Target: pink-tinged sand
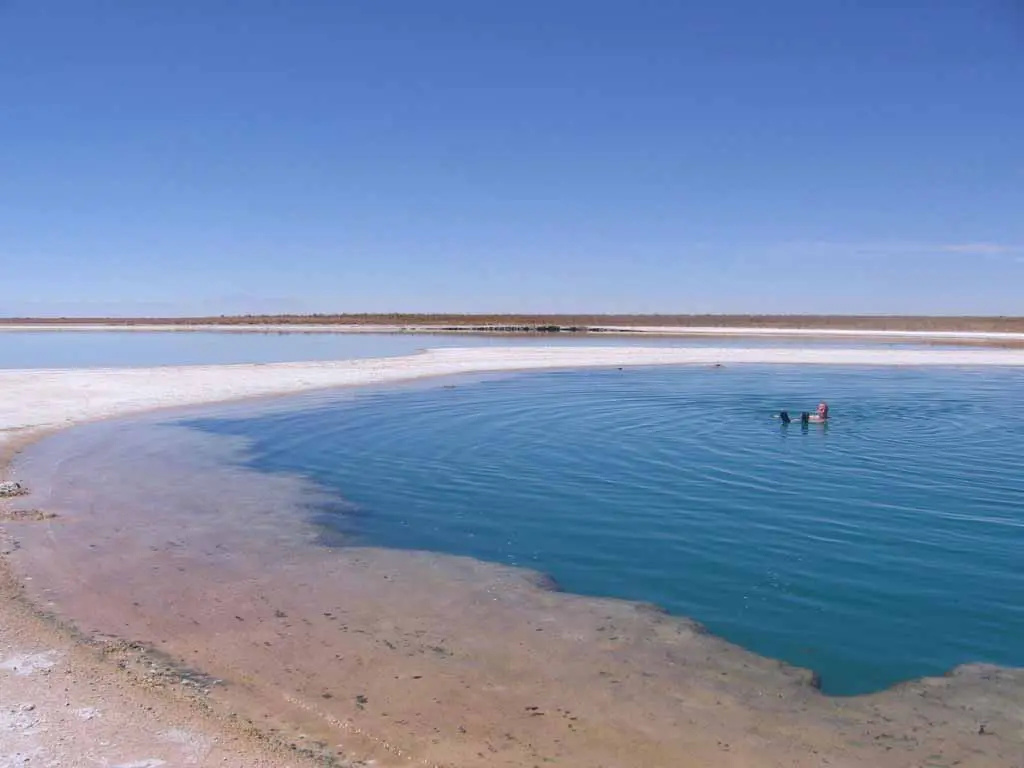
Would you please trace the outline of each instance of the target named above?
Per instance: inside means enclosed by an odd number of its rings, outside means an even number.
[[[457,558],[379,550],[311,548],[305,522],[278,518],[298,489],[291,478],[258,478],[168,437],[163,458],[116,436],[114,444],[124,455],[118,474],[97,487],[88,449],[52,468],[53,490],[30,496],[59,517],[5,526],[23,546],[7,555],[18,576],[30,575],[28,595],[73,620],[87,635],[139,639],[224,681],[208,694],[215,709],[278,728],[306,745],[322,740],[326,750],[388,766],[680,766],[876,766],[957,765],[966,768],[1017,768],[1024,745],[1024,672],[986,667],[967,667],[948,677],[916,682],[874,695],[847,699],[825,697],[812,686],[810,674],[752,654],[702,632],[693,624],[633,604],[554,593],[528,573]],[[442,350],[386,360],[154,369],[0,372],[0,427],[23,436],[84,421],[160,408],[343,386],[492,371],[663,364],[1024,365],[1024,352],[1002,350],[791,349],[487,348]]]

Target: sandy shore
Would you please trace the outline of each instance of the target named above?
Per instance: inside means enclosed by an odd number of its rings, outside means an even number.
[[[216,715],[196,697],[174,690],[182,685],[160,685],[148,661],[125,642],[101,647],[81,641],[71,632],[44,618],[21,599],[21,590],[0,561],[0,768],[19,768],[41,766],[131,768],[161,768],[175,766],[222,766],[226,768],[303,768],[315,763],[289,749],[261,737],[252,729]],[[12,544],[0,528],[0,554],[6,554]]]
[[[326,362],[169,367],[138,369],[24,370],[0,371],[0,434],[9,440],[32,431],[63,427],[84,421],[159,408],[290,393],[326,387],[365,385],[471,373],[564,368],[663,365],[791,364],[885,366],[1024,366],[1024,351],[985,349],[960,350],[797,348],[665,348],[617,347],[496,348],[438,349],[407,357]]]
[[[307,732],[347,742],[384,765],[528,765],[528,756],[559,755],[561,765],[591,765],[609,754],[609,765],[844,766],[1016,766],[1024,744],[1024,680],[1018,672],[971,667],[950,678],[913,684],[874,696],[842,701],[820,696],[805,675],[703,635],[688,624],[625,605],[545,592],[518,574],[467,562],[439,569],[435,561],[382,552],[355,559],[290,557],[240,536],[234,560],[267,563],[268,577],[257,586],[198,556],[186,569],[203,589],[185,600],[165,577],[131,585],[123,575],[160,565],[183,568],[182,551],[200,551],[202,536],[171,549],[124,546],[132,541],[106,535],[109,525],[99,516],[63,533],[60,525],[19,522],[13,526],[26,547],[0,534],[0,550],[51,576],[52,593],[80,606],[79,627],[90,617],[122,622],[118,608],[131,604],[156,607],[124,628],[174,638],[203,611],[204,625],[184,641],[219,648],[203,660],[231,671],[241,658],[268,670],[266,681],[248,684],[254,700],[285,680],[268,671],[283,652],[309,661],[314,689],[289,701],[289,717],[305,712]],[[4,574],[0,622],[0,765],[93,765],[151,768],[167,765],[302,766],[302,755],[284,753],[208,710],[204,697],[169,685],[147,686],[154,676],[190,678],[176,667],[148,668],[150,658],[120,644],[98,646],[47,622],[25,599],[42,597]],[[334,387],[493,371],[670,364],[714,365],[765,364],[1024,366],[1024,350],[514,348],[440,349],[404,358],[319,363],[86,370],[0,371],[0,445],[9,451],[46,432],[88,421],[157,409]],[[329,679],[332,685],[376,686],[372,704],[344,719],[320,690]],[[85,558],[98,551],[114,566],[92,583],[60,566],[61,558]],[[322,594],[296,599],[312,574],[348,587],[349,602],[324,604]],[[344,663],[326,639],[338,615],[369,632],[346,636]],[[284,621],[273,607],[290,599],[309,621]],[[538,676],[537,657],[554,659],[554,677]],[[516,606],[515,620],[493,600],[496,594]],[[423,676],[437,681],[433,688],[413,688],[409,682]],[[156,530],[154,542],[192,534]],[[401,746],[381,751],[380,740],[394,737]],[[222,705],[244,709],[244,703],[226,694]],[[231,604],[235,611],[209,613],[212,604]],[[333,664],[339,668],[320,680],[314,672]],[[581,646],[600,650],[599,662],[580,651]],[[556,638],[533,627],[563,627]],[[451,636],[460,621],[476,629]],[[444,604],[429,603],[426,596],[444,593]],[[388,701],[387,712],[375,711],[379,699]],[[604,635],[613,624],[619,639]]]

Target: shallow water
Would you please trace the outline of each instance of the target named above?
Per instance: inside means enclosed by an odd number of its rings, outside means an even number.
[[[138,331],[0,331],[0,368],[120,367],[287,362],[367,358],[406,355],[428,348],[494,345],[503,346],[621,345],[666,346],[784,346],[791,343],[806,346],[852,346],[848,341],[820,339],[765,339],[637,337],[608,334],[577,336],[544,334],[531,336],[399,333],[387,334],[363,333],[280,333],[183,331],[156,332]],[[897,342],[870,342],[871,346],[912,346]]]
[[[1018,447],[1024,438],[1024,407],[1018,403],[1024,376],[1016,371],[734,367],[727,369],[670,369],[553,373],[487,379],[446,389],[439,386],[294,401],[297,406],[250,418],[192,420],[189,426],[248,439],[248,467],[309,477],[347,506],[324,505],[316,516],[324,543],[372,545],[450,553],[542,570],[571,592],[648,601],[705,623],[713,632],[750,650],[820,672],[826,693],[859,694],[975,661],[1024,666],[1024,476],[1018,469]],[[770,415],[779,408],[809,409],[824,394],[835,414],[829,426],[782,426]]]
[[[217,681],[204,696],[208,705],[326,756],[396,768],[412,764],[453,766],[736,765],[936,765],[1017,768],[1024,723],[1024,670],[976,666],[868,696],[822,696],[806,674],[632,602],[540,589],[533,572],[485,560],[543,568],[575,592],[657,601],[754,650],[821,669],[829,693],[854,693],[975,659],[1021,664],[1021,484],[1006,449],[1021,437],[1022,417],[1011,408],[1022,372],[734,366],[469,377],[198,408],[84,425],[36,443],[19,456],[13,474],[32,490],[12,505],[56,515],[3,525],[0,542],[29,599],[98,642],[123,637]],[[836,415],[829,428],[782,427],[770,412],[804,407],[826,392]]]

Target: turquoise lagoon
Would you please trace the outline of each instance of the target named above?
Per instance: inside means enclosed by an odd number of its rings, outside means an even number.
[[[299,474],[316,483],[336,500],[314,510],[322,546],[378,546],[461,555],[543,571],[567,591],[655,603],[672,613],[693,618],[734,644],[820,672],[824,691],[838,696],[871,692],[917,676],[942,674],[967,661],[1024,666],[1024,478],[1019,451],[1024,442],[1024,371],[958,369],[732,366],[549,372],[292,398],[267,410],[190,418],[183,423],[202,432],[246,437],[248,466],[261,471]],[[827,426],[780,425],[774,411],[812,409],[820,397],[829,400],[834,418]]]

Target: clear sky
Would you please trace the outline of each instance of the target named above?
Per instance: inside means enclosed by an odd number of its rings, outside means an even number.
[[[1011,0],[838,1],[524,0],[0,0],[0,314],[181,314],[279,311],[854,312],[1024,314],[1024,6]]]

